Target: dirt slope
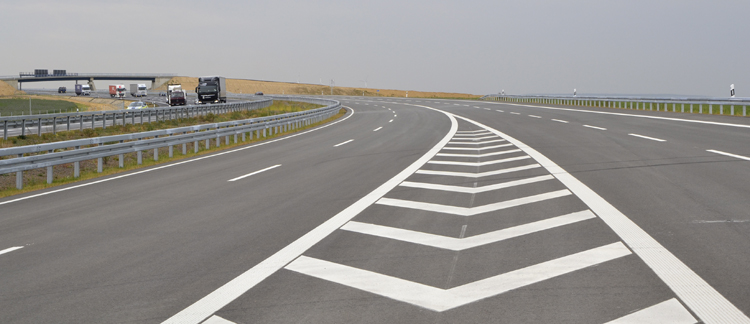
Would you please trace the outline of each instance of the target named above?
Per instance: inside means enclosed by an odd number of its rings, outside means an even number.
[[[24,93],[19,91],[15,89],[9,84],[3,81],[0,81],[0,96],[10,96],[18,93],[15,92],[17,92]]]
[[[240,79],[227,79],[227,87],[229,92],[234,93],[251,93],[262,92],[265,94],[293,94],[310,95],[331,94],[331,87],[322,85],[304,84],[250,80]],[[362,96],[364,90],[365,96],[402,97],[406,96],[407,91],[401,90],[380,89],[378,93],[377,89],[342,87],[334,87],[333,94],[339,95]],[[408,97],[425,98],[444,97],[455,98],[476,98],[481,96],[476,95],[459,93],[408,91]],[[197,77],[174,77],[166,84],[181,84],[183,89],[192,93],[197,86]],[[163,91],[167,89],[167,85],[154,89],[158,91]]]

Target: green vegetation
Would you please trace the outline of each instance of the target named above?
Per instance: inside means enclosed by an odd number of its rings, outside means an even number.
[[[31,101],[31,110],[33,114],[60,112],[73,112],[86,107],[84,105],[63,100],[54,100],[31,98],[10,98],[8,99],[4,98],[0,100],[0,116],[21,115],[29,115],[29,104]]]
[[[20,190],[15,188],[15,174],[0,174],[0,197],[4,197],[86,180],[124,172],[131,170],[175,161],[207,154],[253,143],[313,128],[340,118],[346,114],[346,109],[341,108],[338,114],[326,120],[310,125],[301,127],[297,129],[272,135],[268,134],[265,138],[254,137],[251,141],[247,136],[246,141],[242,141],[239,135],[237,144],[232,140],[228,146],[222,138],[221,146],[217,147],[215,141],[211,141],[210,148],[205,150],[205,141],[199,141],[199,153],[194,153],[194,143],[187,143],[187,154],[182,154],[181,145],[176,146],[173,151],[173,157],[169,157],[169,147],[159,148],[159,160],[154,160],[153,150],[142,151],[143,157],[142,164],[137,164],[137,153],[124,154],[123,168],[119,168],[119,162],[116,156],[103,158],[104,169],[102,173],[97,173],[97,160],[87,160],[80,163],[81,172],[78,178],[73,178],[73,164],[57,165],[53,167],[53,181],[50,185],[46,183],[46,169],[37,169],[23,172],[24,189]],[[292,105],[275,105],[276,109],[272,107],[271,112],[279,110],[283,106],[293,110]],[[299,108],[298,103],[292,103]]]
[[[182,118],[156,122],[140,124],[130,124],[109,126],[105,129],[101,128],[65,131],[59,131],[55,134],[49,133],[44,133],[40,136],[34,134],[23,136],[11,137],[7,140],[0,140],[0,148],[31,145],[95,137],[125,134],[180,127],[212,123],[216,123],[260,117],[300,111],[322,107],[324,106],[302,102],[280,101],[275,101],[272,105],[266,108],[247,111],[240,111],[223,114],[211,114],[203,115],[187,118]],[[72,128],[79,125],[71,125]]]

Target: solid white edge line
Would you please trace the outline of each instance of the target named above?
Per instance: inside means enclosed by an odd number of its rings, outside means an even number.
[[[637,137],[650,140],[661,142],[665,142],[667,141],[662,139],[656,138],[655,138],[647,136],[630,133],[627,135]]]
[[[104,179],[55,190],[14,199],[3,202],[0,202],[0,205],[3,205],[38,197],[44,196],[56,193],[70,190],[119,179],[171,167],[210,158],[223,155],[245,150],[273,143],[309,133],[315,131],[331,126],[344,121],[353,116],[354,111],[351,107],[345,106],[341,107],[351,110],[351,114],[341,119],[303,132],[291,134],[277,139],[269,140],[259,143],[230,150],[193,158],[166,165],[157,166],[149,169],[137,171]]]
[[[600,127],[588,125],[583,125],[583,127],[585,127],[595,129],[602,130],[606,130],[608,129]]]
[[[5,249],[0,251],[0,255],[7,253],[23,248],[23,246],[16,246],[18,247],[13,247]]]
[[[736,158],[750,161],[750,157],[743,156],[725,152],[716,150],[706,150],[709,152]]]
[[[353,141],[355,139],[351,139],[346,141],[345,141],[341,143],[334,145],[334,147],[337,147],[348,143]]]
[[[245,175],[228,180],[228,182],[232,182],[249,177],[253,175],[279,167],[282,164],[278,164],[267,168],[250,173]]]
[[[308,249],[340,227],[378,200],[414,173],[435,155],[454,136],[458,127],[454,115],[426,106],[412,105],[437,111],[446,115],[451,122],[451,128],[444,138],[415,162],[376,189],[314,229],[296,240],[252,268],[207,295],[163,322],[164,323],[198,323],[207,318],[298,257]]]
[[[750,319],[697,274],[630,219],[591,189],[541,153],[510,136],[473,120],[460,116],[453,116],[489,130],[504,138],[523,150],[545,168],[560,181],[580,199],[612,229],[652,270],[682,301],[693,312],[706,324],[721,323],[750,323]]]

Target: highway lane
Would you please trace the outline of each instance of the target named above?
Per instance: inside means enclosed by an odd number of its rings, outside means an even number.
[[[395,118],[387,109],[359,106],[351,118],[336,125],[290,139],[177,166],[27,200],[2,205],[0,246],[26,246],[22,249],[2,255],[3,308],[0,317],[2,322],[156,322],[167,318],[246,269],[250,268],[354,201],[402,169],[435,143],[446,121],[434,113],[421,110]],[[278,164],[277,168],[232,183],[227,180]],[[350,138],[355,141],[338,147],[333,146]]]
[[[622,239],[589,202],[593,199],[557,179],[565,178],[534,165],[541,162],[533,150],[548,157],[622,212],[737,307],[748,314],[747,279],[742,277],[748,265],[747,185],[749,162],[705,151],[713,147],[742,154],[745,128],[553,110],[483,102],[385,98],[345,98],[343,103],[356,109],[352,119],[297,139],[156,171],[149,178],[141,175],[56,194],[51,206],[35,204],[33,216],[25,216],[31,205],[12,203],[1,207],[19,208],[16,216],[0,219],[0,249],[25,246],[0,256],[21,258],[2,279],[12,287],[3,297],[14,305],[0,315],[19,321],[129,321],[162,322],[273,255],[404,170],[447,135],[452,139],[414,173],[338,229],[235,299],[209,313],[212,321],[251,322],[540,322],[600,323],[639,315],[663,321],[669,310],[678,322],[690,322],[696,311],[630,249],[619,245]],[[554,261],[563,260],[541,272],[552,276],[503,292],[486,281]],[[451,134],[449,117],[417,105],[424,105],[455,113],[457,134]],[[742,119],[712,116],[695,116],[701,120],[734,122]],[[277,165],[281,166],[231,183],[227,180]],[[96,207],[80,206],[80,196],[100,202]],[[584,267],[561,271],[572,260]],[[489,296],[470,295],[475,290],[493,290]],[[242,181],[259,181],[258,187],[241,187]],[[415,297],[403,294],[410,289],[423,292]],[[461,287],[476,287],[463,296]],[[661,142],[631,134],[667,140]],[[670,113],[669,117],[694,117]],[[45,243],[31,242],[39,236]]]

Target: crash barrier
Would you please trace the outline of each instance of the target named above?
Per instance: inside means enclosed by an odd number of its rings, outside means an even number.
[[[656,111],[662,111],[719,115],[747,116],[747,107],[750,103],[750,99],[741,98],[690,98],[668,97],[654,98],[591,96],[542,96],[498,95],[494,94],[481,97],[482,100],[519,103],[548,104],[591,107],[600,107]]]
[[[264,108],[272,104],[271,98],[266,100],[206,105],[192,105],[150,108],[67,113],[13,116],[0,117],[0,123],[3,129],[3,139],[8,140],[9,130],[20,128],[23,137],[35,127],[37,135],[41,136],[42,131],[56,133],[60,127],[69,132],[77,123],[78,129],[83,130],[84,126],[92,128],[106,128],[108,124],[113,125],[118,123],[125,124],[128,120],[131,124],[148,122],[148,123],[177,118],[191,117],[211,113],[215,114]]]
[[[0,149],[0,174],[16,173],[16,189],[23,189],[23,171],[46,168],[48,184],[53,181],[53,166],[62,164],[73,163],[75,177],[80,177],[80,161],[97,159],[97,172],[103,172],[103,158],[117,155],[120,169],[124,167],[124,154],[137,152],[137,163],[142,164],[142,151],[154,149],[154,161],[159,159],[158,148],[169,147],[169,157],[173,156],[174,146],[182,145],[182,154],[187,154],[187,143],[193,143],[194,152],[198,153],[200,141],[205,141],[205,149],[210,148],[211,141],[215,139],[215,146],[221,146],[222,136],[225,140],[225,145],[230,144],[230,136],[233,136],[234,143],[238,143],[238,134],[243,142],[248,137],[253,140],[253,133],[260,138],[307,126],[327,119],[337,114],[341,106],[338,101],[325,99],[277,96],[272,98],[276,100],[294,101],[325,105],[325,107],[285,114],[234,121],[191,126],[137,133],[90,138],[18,147]]]

